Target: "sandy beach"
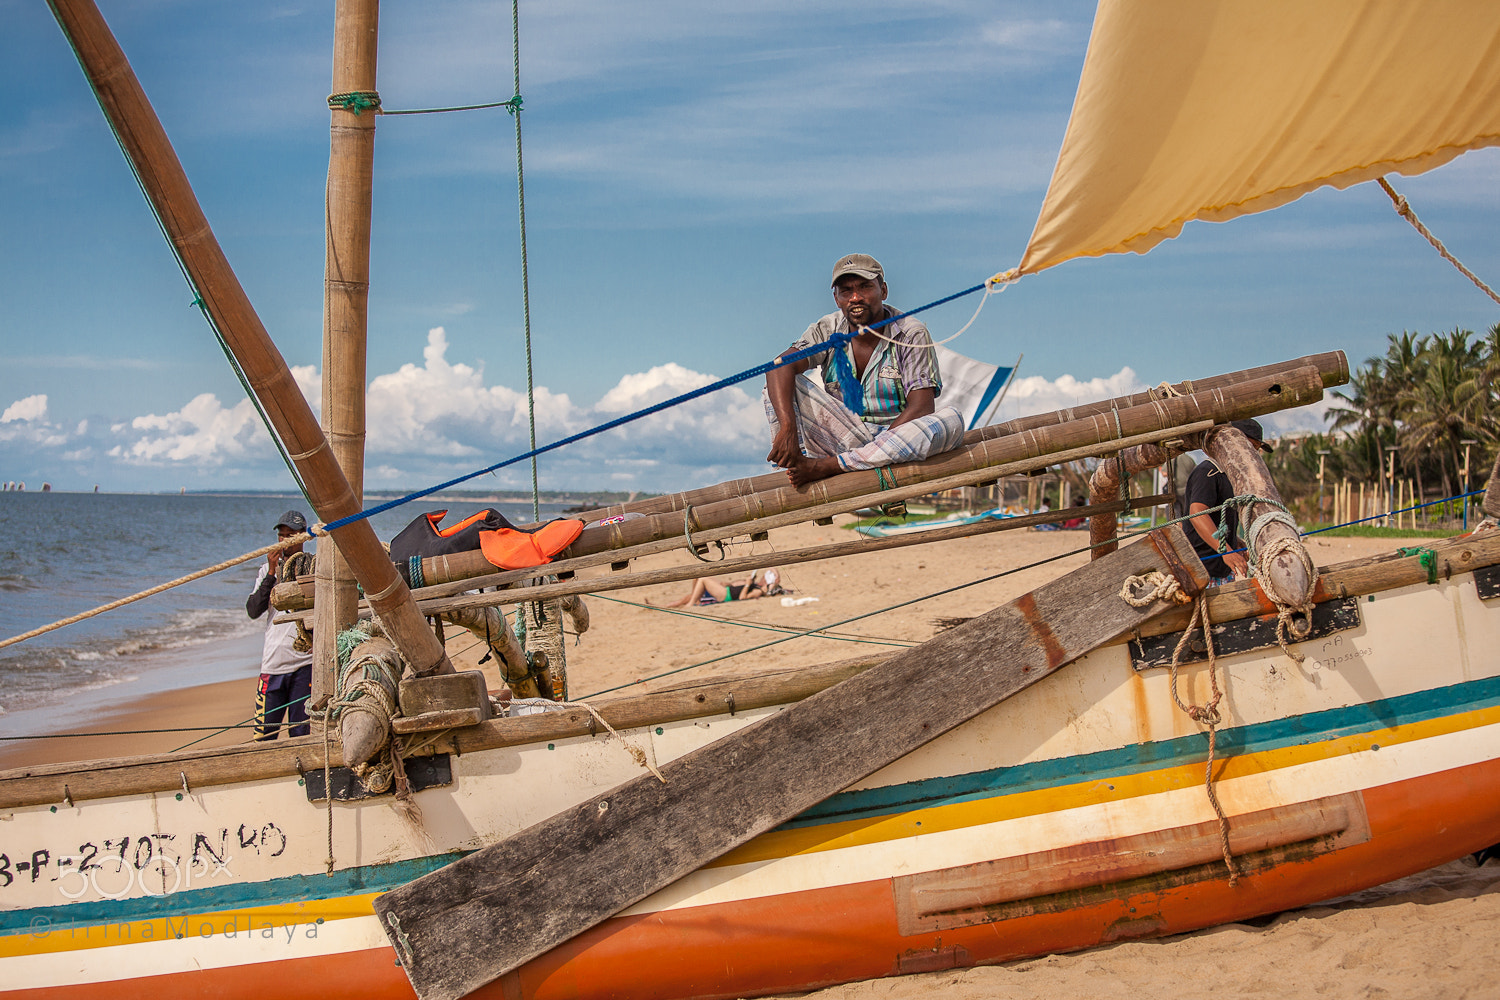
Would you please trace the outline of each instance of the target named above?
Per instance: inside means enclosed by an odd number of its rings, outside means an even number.
[[[1122,997],[1189,987],[1242,997],[1321,996],[1337,1000],[1386,996],[1410,998],[1500,997],[1491,969],[1500,940],[1500,861],[1481,868],[1457,861],[1379,889],[1258,922],[998,966],[851,984],[811,994],[824,1000],[882,997],[913,1000],[933,991],[950,1000],[1071,996]],[[823,662],[925,640],[935,634],[934,618],[975,616],[1085,562],[1083,552],[1041,562],[1086,546],[1087,533],[1017,530],[787,567],[782,578],[798,598],[818,599],[790,608],[773,599],[687,609],[693,616],[669,614],[642,602],[664,603],[685,593],[688,583],[617,591],[587,599],[593,626],[568,652],[569,687],[575,699],[618,688],[632,694],[683,679]],[[121,703],[86,726],[86,731],[130,734],[0,744],[0,768],[172,750],[205,735],[200,732],[143,733],[139,731],[244,723],[254,705],[255,663],[244,678]],[[855,539],[842,517],[832,526],[803,525],[774,532],[769,542],[736,545],[732,556]],[[1308,547],[1322,566],[1394,549],[1394,539],[1311,538]],[[460,669],[473,666],[482,649],[463,632],[449,636],[449,648]],[[766,626],[800,630],[827,625],[838,638],[800,638],[741,653],[786,636]],[[867,618],[870,612],[1001,572],[1009,574]],[[632,568],[651,569],[692,562],[684,552],[641,559]],[[244,729],[213,734],[200,745],[221,745],[245,739]],[[495,688],[500,686],[492,664],[484,665]]]

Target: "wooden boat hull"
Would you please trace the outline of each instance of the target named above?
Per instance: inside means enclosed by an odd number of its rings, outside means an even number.
[[[1500,623],[1500,602],[1480,599],[1472,573],[1361,598],[1357,626],[1299,646],[1309,659],[1300,667],[1274,647],[1220,657],[1228,708],[1214,778],[1246,873],[1232,886],[1218,852],[1218,826],[1203,787],[1206,739],[1171,703],[1165,669],[1136,670],[1126,645],[1107,647],[477,993],[490,997],[729,997],[808,989],[831,983],[1006,960],[1241,920],[1365,888],[1448,860],[1500,840]],[[453,784],[418,792],[430,846],[378,799],[334,807],[334,875],[323,875],[327,817],[293,778],[6,810],[0,895],[0,967],[6,996],[264,996],[411,996],[410,988],[370,909],[373,896],[639,772],[611,740],[585,736],[455,755]],[[775,707],[631,730],[626,739],[659,760],[677,756],[774,711]],[[88,876],[59,860],[70,843],[99,846]],[[1209,684],[1203,664],[1182,671],[1183,696],[1202,702]]]

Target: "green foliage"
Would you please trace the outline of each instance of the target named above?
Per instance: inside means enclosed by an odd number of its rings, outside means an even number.
[[[1334,394],[1342,404],[1330,409],[1332,432],[1280,443],[1267,464],[1289,505],[1316,519],[1319,457],[1324,460],[1324,498],[1331,496],[1334,484],[1347,480],[1376,485],[1393,466],[1396,478],[1413,481],[1422,500],[1434,500],[1484,486],[1500,443],[1500,326],[1497,322],[1482,337],[1463,329],[1425,335],[1408,332],[1389,335],[1386,354],[1368,359],[1352,375],[1348,386]],[[1463,517],[1461,504],[1430,508],[1420,517],[1433,522]],[[1468,481],[1463,477],[1465,441],[1470,441]]]

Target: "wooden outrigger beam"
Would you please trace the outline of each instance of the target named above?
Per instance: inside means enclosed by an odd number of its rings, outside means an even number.
[[[1233,387],[1254,380],[1310,365],[1318,370],[1325,388],[1346,384],[1349,377],[1347,358],[1342,351],[1315,354],[1273,364],[1180,383],[1174,386],[1154,388],[1141,392],[1024,417],[967,431],[963,440],[965,446],[1026,431],[1138,406],[1174,395],[1188,395]],[[760,476],[732,481],[696,490],[644,499],[583,512],[579,516],[585,520],[595,520],[630,512],[648,514],[680,512],[690,505],[695,507],[778,488],[785,484],[785,473],[775,472]]]
[[[1036,460],[1025,460],[887,491],[875,497],[857,497],[693,534],[694,545],[703,545],[854,511],[873,502],[889,502],[907,499],[992,478],[1036,469]],[[630,560],[687,547],[685,538],[676,537],[644,543],[627,548],[556,560],[541,567],[503,571],[417,589],[412,592],[425,613],[432,613],[421,602],[462,594],[475,589],[534,580],[540,575],[559,576],[605,564],[617,565]],[[1050,464],[1091,457],[1123,447],[1150,443],[1204,431],[1214,425],[1207,420],[1180,427],[1169,428],[1120,440],[1077,448],[1047,456]],[[307,610],[312,594],[305,583],[290,582],[276,586],[271,603],[280,611],[295,612],[282,620],[307,620],[299,612]],[[1054,516],[1007,519],[992,530],[1004,530],[1088,515],[1077,511]],[[1134,509],[1151,505],[1157,498],[1144,498],[1133,503]],[[715,561],[714,572],[733,571]],[[573,591],[585,593],[617,587],[596,587],[592,590]],[[440,566],[442,557],[436,557],[431,565]],[[939,539],[923,537],[922,541]]]
[[[805,563],[1017,529],[1079,517],[1151,508],[1171,501],[1171,495],[1154,495],[1033,515],[981,520],[976,522],[927,529],[918,533],[875,539],[867,538],[713,561],[712,572],[719,575]],[[573,579],[481,593],[417,601],[423,615],[445,614],[466,609],[511,605],[574,595],[592,594],[693,580],[704,574],[703,565],[687,564],[641,572]],[[306,620],[312,612],[300,611],[276,618],[277,622]]]
[[[883,489],[888,475],[901,487],[923,485],[926,494],[944,480],[977,482],[996,477],[1003,466],[1013,470],[1045,468],[1059,460],[1057,456],[1070,450],[1103,446],[1102,452],[1117,450],[1129,439],[1202,422],[1223,423],[1321,400],[1325,375],[1314,365],[1278,370],[1235,385],[1162,398],[1133,406],[980,441],[922,462],[836,475],[799,490],[788,485],[784,473],[773,474],[774,487],[745,496],[733,496],[687,510],[661,513],[586,529],[562,555],[564,559],[623,549],[669,538],[681,540],[690,528],[696,542],[702,532],[739,525],[736,533],[744,533],[746,522],[798,511],[802,521],[809,509],[851,500],[882,502],[891,492]],[[494,576],[494,567],[479,550],[423,560],[423,579],[432,585],[464,580],[477,587],[476,578]]]
[[[1208,579],[1180,528],[1174,526],[1071,573],[748,727],[661,767],[661,781],[652,773],[612,789],[374,900],[377,916],[421,1000],[452,1000],[479,988],[898,759],[1174,605],[1165,602],[1138,609],[1117,596],[1125,579],[1156,571],[1171,575],[1188,594],[1198,594]]]
[[[317,421],[219,246],[165,131],[111,31],[91,0],[48,0],[54,14],[83,67],[103,111],[196,290],[301,475],[317,517],[327,523],[358,513],[360,507]],[[410,667],[419,674],[453,670],[442,647],[428,627],[367,520],[360,520],[334,530],[332,536]]]

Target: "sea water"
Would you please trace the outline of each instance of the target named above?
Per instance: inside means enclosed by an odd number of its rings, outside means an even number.
[[[297,495],[184,495],[0,492],[0,639],[7,638],[193,572],[275,541],[275,521],[290,508],[312,513]],[[21,735],[53,728],[89,712],[157,691],[255,676],[266,619],[251,621],[244,606],[263,557],[0,651],[0,735]],[[372,517],[377,536],[387,541],[424,511],[449,509],[448,524],[490,505],[516,525],[533,521],[531,503],[468,497],[447,501],[431,497]],[[562,516],[563,504],[542,504],[542,519]]]

